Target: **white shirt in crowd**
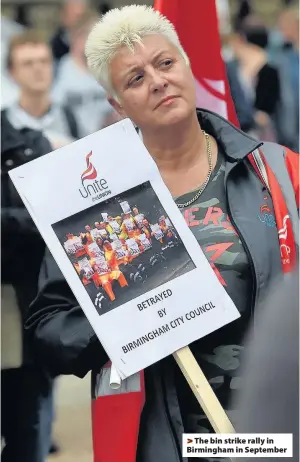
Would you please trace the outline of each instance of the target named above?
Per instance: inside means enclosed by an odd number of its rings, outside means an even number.
[[[0,102],[1,110],[8,107],[9,106],[15,102],[16,102],[19,96],[19,89],[18,87],[9,76],[6,72],[2,72],[1,75],[1,100]]]
[[[15,129],[29,128],[40,131],[47,137],[54,149],[61,147],[75,140],[72,138],[65,114],[60,106],[56,104],[53,104],[48,112],[44,115],[40,117],[34,117],[28,114],[17,102],[7,108],[6,114],[9,121]]]
[[[106,119],[113,111],[110,105],[106,99],[106,95],[105,91],[97,82],[92,75],[79,67],[69,55],[65,55],[60,62],[57,72],[57,78],[54,86],[53,95],[54,100],[63,105],[67,105],[72,111],[77,121],[79,133],[80,137],[84,137],[101,129]]]

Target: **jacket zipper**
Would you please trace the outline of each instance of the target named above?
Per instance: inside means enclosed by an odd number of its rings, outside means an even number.
[[[252,275],[253,283],[252,297],[250,310],[252,317],[254,314],[254,310],[257,298],[258,292],[257,276],[253,259],[246,242],[240,230],[232,216],[229,202],[228,197],[227,183],[229,175],[232,173],[230,171],[226,180],[225,189],[225,190],[227,206],[227,210],[229,218],[237,233],[241,241],[249,262]]]

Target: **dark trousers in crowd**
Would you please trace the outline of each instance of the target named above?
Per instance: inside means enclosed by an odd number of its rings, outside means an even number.
[[[25,339],[23,331],[23,344],[22,348],[23,364],[19,367],[7,365],[1,371],[1,433],[5,446],[2,452],[1,462],[45,462],[48,455],[51,441],[53,414],[53,379],[49,378],[34,362],[31,356],[28,343]],[[37,290],[36,283],[37,277],[32,280],[29,278],[16,284],[7,291],[8,286],[2,286],[1,294],[2,310],[1,316],[2,322],[1,329],[17,329],[18,326],[5,325],[4,309],[13,310],[19,310],[21,318],[19,327],[21,331],[30,302],[34,299]],[[6,348],[14,348],[14,344],[2,345],[2,355]],[[11,295],[15,292],[15,298]]]
[[[1,370],[1,413],[2,427],[1,432],[5,442],[5,446],[2,452],[1,462],[45,462],[49,451],[51,435],[51,429],[53,417],[53,387],[52,382],[44,382],[42,388],[40,372],[33,366],[23,366],[16,369]]]

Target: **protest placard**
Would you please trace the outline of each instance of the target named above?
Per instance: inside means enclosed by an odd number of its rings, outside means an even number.
[[[112,362],[123,379],[141,370],[239,317],[238,311],[222,286],[182,216],[161,177],[157,167],[129,120],[125,120],[11,171],[10,176],[46,243]]]

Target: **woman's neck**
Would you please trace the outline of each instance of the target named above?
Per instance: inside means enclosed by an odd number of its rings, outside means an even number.
[[[195,117],[187,123],[182,123],[177,127],[163,128],[155,133],[151,133],[143,132],[143,141],[147,149],[155,161],[158,167],[161,172],[170,172],[189,168],[199,161],[199,157],[206,155],[206,142],[195,112]]]
[[[178,127],[164,128],[161,133],[149,134],[143,132],[143,140],[146,147],[155,161],[158,167],[163,180],[173,196],[179,196],[200,186],[206,178],[208,171],[208,165],[207,142],[199,124],[196,113],[195,117],[186,124],[181,122]],[[211,136],[210,141],[212,149],[212,163],[214,168],[217,157],[217,143]]]

